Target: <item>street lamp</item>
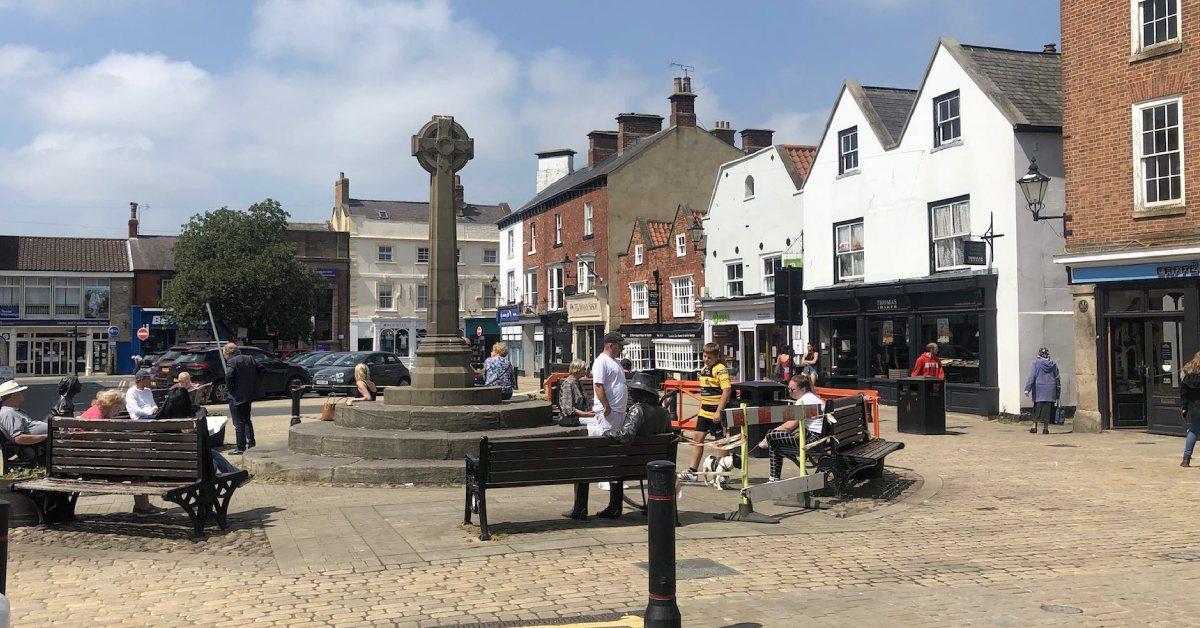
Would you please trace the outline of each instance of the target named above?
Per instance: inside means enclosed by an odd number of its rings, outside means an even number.
[[[1044,200],[1051,178],[1040,172],[1036,162],[1036,158],[1032,158],[1028,171],[1025,175],[1019,178],[1017,182],[1027,202],[1027,206],[1031,213],[1034,221],[1051,220],[1058,220],[1063,222],[1063,236],[1066,237],[1066,225],[1067,217],[1063,215],[1044,216],[1040,213],[1044,208]]]
[[[694,250],[701,250],[700,244],[704,238],[704,231],[700,220],[697,216],[693,221],[692,225],[689,229],[691,240],[694,246]]]

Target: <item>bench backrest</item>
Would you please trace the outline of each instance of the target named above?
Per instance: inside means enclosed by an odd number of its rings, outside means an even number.
[[[655,435],[635,437],[631,443],[623,444],[606,437],[562,437],[511,439],[499,439],[481,438],[479,462],[483,483],[489,487],[500,487],[636,479],[644,479],[646,475],[646,464],[652,460],[676,460],[677,437],[673,432]]]
[[[87,420],[53,417],[49,424],[47,476],[53,478],[120,481],[187,482],[212,478],[213,471],[205,419],[150,420]]]
[[[867,423],[867,411],[864,399],[860,394],[855,396],[836,399],[829,401],[826,406],[826,413],[832,416],[836,421],[832,423],[826,421],[823,427],[823,436],[832,436],[831,440],[836,442],[830,445],[840,448],[858,444],[870,439]]]

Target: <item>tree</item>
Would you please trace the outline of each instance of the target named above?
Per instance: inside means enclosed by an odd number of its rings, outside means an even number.
[[[187,223],[173,249],[176,273],[165,289],[162,300],[163,306],[177,324],[191,326],[208,325],[205,303],[211,304],[214,317],[231,328],[245,327],[253,338],[273,333],[283,338],[310,338],[313,330],[311,317],[320,294],[328,286],[325,280],[297,258],[294,250],[284,239],[288,215],[277,200],[267,199],[240,212],[227,207],[195,215]]]

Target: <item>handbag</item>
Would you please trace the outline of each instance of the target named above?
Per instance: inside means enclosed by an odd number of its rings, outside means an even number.
[[[1055,406],[1054,423],[1056,425],[1065,425],[1065,409],[1060,406]]]
[[[320,417],[320,421],[331,421],[334,419],[335,409],[338,401],[334,398],[327,398],[323,405]]]

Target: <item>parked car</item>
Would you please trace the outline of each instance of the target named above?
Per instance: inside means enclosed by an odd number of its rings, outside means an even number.
[[[175,360],[188,351],[202,347],[197,343],[184,343],[173,346],[164,353],[149,367],[152,371],[152,388],[169,388],[173,383],[173,375],[171,368]],[[213,343],[207,343],[209,347]]]
[[[311,376],[321,369],[331,365],[347,353],[343,352],[331,352],[308,363],[303,366]]]
[[[332,353],[328,351],[312,351],[301,357],[291,360],[291,363],[306,369],[313,364]]]
[[[284,360],[291,363],[295,363],[299,360],[314,352],[310,350],[297,350],[289,352],[284,359]]]
[[[225,377],[224,367],[218,350],[214,348],[205,348],[189,350],[178,357],[171,366],[169,375],[171,380],[183,370],[187,370],[196,383],[212,383],[210,403],[224,403],[228,401],[229,392]],[[267,396],[288,396],[292,388],[308,384],[312,381],[306,370],[278,359],[256,347],[238,347],[242,354],[251,356],[264,366],[263,386]]]
[[[327,394],[333,391],[336,387],[353,386],[355,382],[354,373],[355,366],[361,363],[367,365],[370,371],[372,380],[378,386],[410,385],[411,381],[410,373],[396,354],[384,352],[348,352],[342,354],[335,362],[319,369],[313,376],[313,388],[319,394]]]
[[[138,366],[139,369],[146,368],[153,368],[157,360],[163,356],[167,351],[156,351],[149,353],[143,355]]]

